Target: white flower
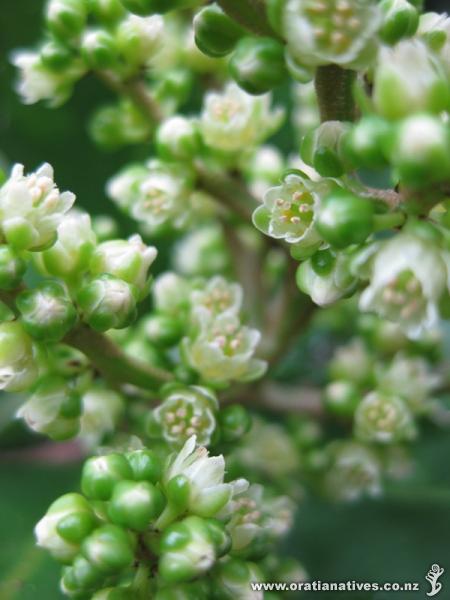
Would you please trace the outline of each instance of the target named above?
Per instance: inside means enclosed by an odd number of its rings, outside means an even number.
[[[349,261],[348,256],[339,253],[336,258],[336,263],[328,275],[320,275],[315,272],[309,259],[302,263],[297,272],[297,283],[300,289],[311,297],[314,303],[320,306],[326,306],[334,303],[338,300],[351,293],[355,284],[355,280],[349,271]]]
[[[131,14],[119,24],[117,32],[118,45],[128,62],[139,64],[146,64],[150,62],[159,51],[162,44],[164,33],[164,19],[159,15],[155,15],[148,17],[141,17]]]
[[[364,0],[287,0],[283,14],[283,28],[290,54],[302,65],[314,66],[332,63],[342,65],[351,66],[358,60],[365,50],[373,44],[375,34],[380,22],[380,12],[375,2]]]
[[[354,424],[355,436],[361,440],[367,442],[374,442],[388,444],[395,442],[409,440],[415,437],[416,433],[415,425],[411,411],[407,404],[397,395],[386,394],[380,391],[373,391],[366,395],[356,409],[354,419]]]
[[[117,423],[125,408],[124,402],[120,394],[112,390],[97,388],[91,388],[84,393],[82,397],[82,414],[80,424],[80,437],[88,446],[93,447],[98,445],[105,433],[113,432]]]
[[[61,72],[55,72],[47,68],[42,62],[39,53],[28,51],[16,51],[12,57],[12,62],[20,71],[20,77],[16,87],[17,91],[25,104],[32,104],[42,100],[48,100],[50,105],[54,107],[60,105],[67,100],[71,93],[74,82],[82,76],[84,72],[84,68],[79,64],[75,64]]]
[[[444,290],[447,276],[444,262],[440,250],[431,244],[407,232],[397,235],[382,245],[374,260],[372,278],[370,284],[363,292],[360,299],[360,308],[364,311],[374,311],[382,317],[399,324],[404,332],[411,338],[416,338],[426,331],[431,329],[438,323],[439,315],[437,303]]]
[[[123,210],[128,210],[133,201],[137,196],[139,192],[139,186],[145,178],[148,172],[144,165],[135,164],[127,167],[121,171],[107,183],[106,190],[109,197]]]
[[[190,340],[186,338],[183,343],[186,354],[192,368],[198,371],[203,379],[212,383],[222,384],[230,380],[239,381],[251,381],[263,375],[267,367],[266,362],[252,357],[261,338],[260,332],[242,325],[237,317],[231,314],[222,314],[215,317],[208,317],[204,310],[200,310],[194,313],[194,319],[199,321],[200,329],[197,336]]]
[[[242,287],[236,283],[229,283],[223,276],[217,276],[210,279],[203,288],[194,290],[191,295],[191,300],[194,311],[202,307],[209,315],[229,314],[238,314],[242,306],[243,292]]]
[[[65,214],[72,206],[75,200],[75,195],[70,192],[60,193],[53,180],[53,168],[47,163],[39,168],[35,173],[25,176],[23,165],[17,164],[13,167],[10,177],[0,190],[0,224],[2,232],[8,243],[17,248],[35,250],[54,243],[57,229]]]
[[[247,94],[235,84],[231,82],[222,93],[211,92],[206,95],[204,106],[200,120],[200,128],[207,145],[218,150],[232,152],[246,150],[250,146],[255,146],[274,132],[280,126],[283,116],[283,111],[279,109],[271,111],[270,106],[271,96],[267,95],[257,97]]]
[[[166,471],[164,478],[167,484],[173,478],[179,475],[185,476],[188,480],[190,485],[189,512],[202,517],[212,517],[225,506],[237,489],[242,490],[248,487],[248,482],[242,479],[232,483],[224,483],[225,467],[225,461],[223,456],[210,457],[205,447],[196,447],[196,436],[191,436],[181,450],[170,463]]]

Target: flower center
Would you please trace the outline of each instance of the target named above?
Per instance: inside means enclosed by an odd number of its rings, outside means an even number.
[[[405,270],[387,284],[382,294],[382,298],[388,309],[390,314],[396,319],[410,320],[422,313],[426,305],[421,283],[415,276],[411,270]]]

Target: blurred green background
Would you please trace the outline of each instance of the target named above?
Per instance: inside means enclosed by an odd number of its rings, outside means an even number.
[[[384,500],[360,503],[352,506],[334,506],[307,495],[298,512],[297,525],[283,549],[296,556],[303,562],[312,579],[327,581],[419,581],[422,587],[420,593],[372,594],[303,593],[302,598],[340,598],[386,600],[390,598],[425,598],[428,590],[424,576],[435,561],[447,570],[441,580],[445,588],[438,598],[450,598],[450,433],[430,428],[424,431],[420,442],[414,449],[418,467],[411,479]],[[110,96],[94,79],[88,78],[78,85],[71,101],[56,111],[41,105],[29,107],[21,105],[13,90],[14,73],[7,60],[12,49],[32,46],[39,38],[42,0],[1,0],[0,28],[0,164],[7,167],[14,162],[23,162],[29,170],[45,160],[54,166],[59,187],[76,191],[79,203],[92,213],[116,212],[104,194],[104,182],[130,159],[147,155],[147,148],[128,149],[106,154],[98,150],[88,138],[86,122],[93,109]],[[79,477],[80,464],[68,461],[50,465],[30,459],[28,454],[13,447],[19,443],[19,437],[1,436],[12,411],[4,405],[0,411],[0,458],[0,600],[53,600],[61,597],[57,589],[58,567],[42,552],[33,547],[32,528],[55,497],[76,488]],[[444,10],[449,8],[448,0],[428,4],[430,8]],[[301,361],[305,349],[300,346],[290,359]],[[130,223],[121,222],[125,230],[131,227]],[[284,138],[283,145],[290,143]]]

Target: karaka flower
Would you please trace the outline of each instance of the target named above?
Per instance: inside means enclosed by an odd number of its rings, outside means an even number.
[[[366,395],[358,406],[355,413],[354,428],[355,436],[362,441],[367,442],[374,442],[384,444],[412,440],[416,434],[416,428],[411,411],[406,402],[397,395],[387,394],[381,391],[373,391]]]
[[[227,314],[220,315],[215,318],[208,318],[202,311],[196,314],[196,319],[200,320],[198,334],[191,339],[185,338],[183,342],[186,356],[190,366],[200,374],[203,380],[212,384],[223,385],[230,381],[251,381],[263,375],[267,367],[266,361],[254,358],[254,354],[261,337],[260,331],[242,325],[236,316]]]
[[[217,399],[211,391],[204,387],[192,386],[190,387],[182,387],[174,389],[165,397],[163,401],[152,413],[149,425],[152,433],[158,434],[160,430],[163,439],[176,446],[183,445],[191,436],[195,435],[198,443],[207,446],[216,427],[216,419],[215,414],[218,409]]]
[[[402,233],[385,242],[374,258],[372,278],[369,285],[363,292],[360,299],[360,308],[365,311],[373,311],[382,317],[399,324],[404,332],[410,337],[415,338],[436,326],[439,319],[438,302],[445,288],[446,276],[445,265],[439,249],[427,241],[409,233]]]
[[[326,306],[332,304],[342,298],[351,294],[355,287],[355,279],[351,274],[349,270],[349,258],[345,254],[340,253],[336,257],[333,263],[323,272],[319,271],[315,265],[312,259],[307,260],[300,265],[297,271],[296,279],[299,289],[311,297],[314,303],[320,306]]]
[[[271,110],[270,105],[271,99],[269,95],[258,97],[251,96],[234,84],[229,84],[222,93],[212,92],[206,95],[203,111],[200,118],[200,129],[206,144],[214,149],[227,152],[237,152],[249,146],[253,146],[261,142],[274,132],[281,124],[284,112],[280,109]]]
[[[367,0],[287,0],[282,15],[282,25],[290,54],[301,65],[314,66],[332,63],[350,67],[362,59],[368,50],[373,50],[374,35],[380,23],[381,15],[376,4]]]
[[[0,190],[0,228],[4,238],[13,247],[19,249],[38,250],[51,245],[56,241],[57,229],[65,214],[72,206],[75,200],[75,195],[70,192],[60,193],[53,180],[53,168],[47,163],[39,168],[36,172],[29,175],[24,175],[24,167],[17,163],[13,168],[10,177]]]
[[[223,276],[216,276],[207,281],[203,288],[199,289],[194,289],[191,295],[192,306],[194,310],[205,310],[209,315],[232,314],[238,314],[242,306],[243,292],[242,288],[239,284],[228,282]]]
[[[304,248],[320,244],[322,238],[314,227],[316,212],[321,199],[330,189],[330,185],[325,181],[318,183],[296,174],[288,174],[284,179],[282,185],[271,188],[265,194],[263,204],[254,211],[253,222],[258,229],[267,235],[276,239],[282,239],[291,244],[297,244]]]

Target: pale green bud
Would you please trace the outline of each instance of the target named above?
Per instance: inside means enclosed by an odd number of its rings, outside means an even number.
[[[30,387],[35,381],[38,374],[38,370],[34,354],[33,345],[31,339],[18,321],[0,323],[0,390],[15,392],[23,391]]]
[[[355,286],[355,280],[349,270],[349,263],[348,256],[338,253],[335,263],[330,271],[325,274],[319,274],[313,267],[311,258],[302,263],[297,270],[296,279],[299,289],[311,297],[314,303],[320,306],[327,306],[346,296],[351,294]]]
[[[172,272],[167,272],[157,277],[154,283],[152,290],[155,306],[159,312],[170,314],[175,316],[179,315],[180,311],[186,310],[190,304],[190,297],[191,289],[187,280]]]
[[[164,159],[169,160],[187,160],[195,158],[200,148],[201,140],[196,121],[182,116],[177,115],[166,120],[160,125],[156,134],[156,142],[159,155]]]
[[[164,21],[160,15],[156,15],[148,17],[141,17],[131,14],[118,25],[117,34],[118,46],[125,59],[130,66],[138,66],[147,64],[158,52],[162,43],[164,32]]]
[[[83,441],[94,448],[101,440],[105,434],[113,432],[118,422],[124,411],[125,407],[124,401],[121,395],[115,391],[98,387],[92,387],[83,394],[81,399],[82,409],[82,414],[80,424],[80,435]]]

